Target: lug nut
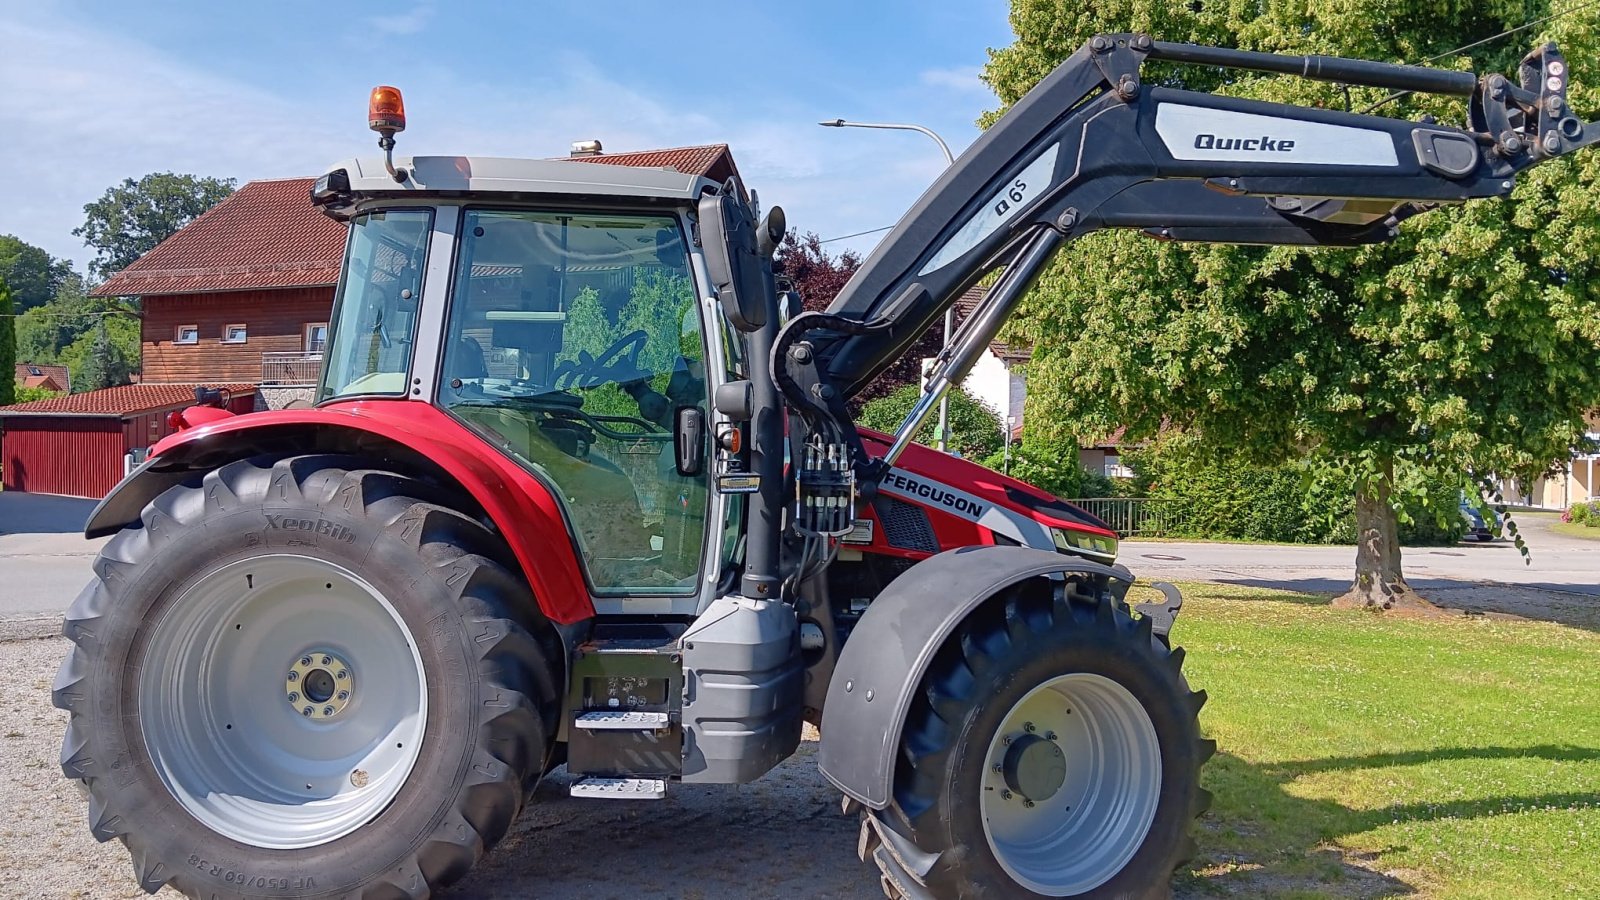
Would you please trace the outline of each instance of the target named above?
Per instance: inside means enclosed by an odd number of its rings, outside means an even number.
[[[336,679],[343,680],[348,678],[348,674],[347,670],[341,669],[336,673]]]
[[[303,708],[302,712],[305,717],[311,717],[314,712],[314,708],[310,706],[307,706]]]
[[[330,705],[323,708],[323,716],[331,716],[334,712],[334,707]]]
[[[1030,722],[1026,722],[1023,727],[1026,732],[1030,733],[1034,733],[1036,730],[1036,726]]]
[[[305,665],[309,666],[311,664],[312,660],[310,656],[303,656],[300,660],[301,665]]]
[[[299,680],[300,676],[298,672],[292,670],[288,673],[287,680],[292,682]]]
[[[290,692],[288,695],[288,700],[291,702],[297,702],[300,698],[299,692]]]
[[[330,665],[332,662],[331,656],[323,655],[321,658],[321,665]]]
[[[1024,799],[1023,802],[1024,807],[1030,809],[1035,806],[1035,802],[1029,799]]]
[[[350,696],[349,690],[342,690],[338,692],[337,698],[342,701],[348,700]]]
[[[1001,796],[1003,800],[1008,800],[1012,799],[1012,792],[1008,789],[1003,789],[1001,792]]]
[[[1056,733],[1052,731],[1047,731],[1045,734],[1045,739],[1054,742],[1058,740],[1058,737]]]
[[[1003,773],[1003,766],[997,763],[992,766],[992,771],[997,774]]]

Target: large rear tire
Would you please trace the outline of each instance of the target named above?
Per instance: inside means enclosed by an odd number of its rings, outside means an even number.
[[[64,633],[75,645],[56,678],[53,702],[71,713],[62,753],[63,773],[88,785],[90,832],[101,841],[119,838],[130,851],[140,885],[152,893],[168,884],[194,898],[284,897],[420,898],[459,878],[506,832],[548,759],[558,705],[559,644],[521,581],[505,566],[499,540],[422,483],[338,457],[306,456],[278,460],[234,462],[160,495],[102,550],[92,581],[67,613]]]
[[[1152,637],[1150,620],[1133,618],[1126,606],[1102,591],[1093,595],[1073,580],[1053,585],[1042,578],[1013,588],[977,609],[938,652],[918,692],[905,724],[891,805],[883,811],[864,810],[860,851],[879,865],[886,894],[893,899],[1037,897],[1136,900],[1169,896],[1171,873],[1192,855],[1191,824],[1210,804],[1210,795],[1199,786],[1199,768],[1216,750],[1213,742],[1201,738],[1197,718],[1205,694],[1191,691],[1181,673],[1183,653]]]

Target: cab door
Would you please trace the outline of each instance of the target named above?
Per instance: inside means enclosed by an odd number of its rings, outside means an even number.
[[[688,596],[700,591],[708,541],[709,473],[705,459],[693,475],[678,472],[672,433],[678,409],[695,406],[707,414],[706,346],[686,242],[679,220],[672,215],[516,209],[466,209],[463,214],[438,402],[543,479],[565,507],[573,541],[597,597]]]

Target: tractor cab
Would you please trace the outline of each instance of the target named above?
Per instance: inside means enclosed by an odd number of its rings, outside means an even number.
[[[707,524],[738,520],[739,495],[717,495],[708,489],[706,425],[713,390],[733,374],[737,345],[705,283],[704,266],[690,236],[695,199],[721,187],[696,175],[561,161],[420,157],[400,160],[403,183],[370,161],[342,163],[318,181],[312,200],[328,214],[349,222],[352,235],[330,325],[329,348],[317,400],[324,405],[378,397],[425,401],[455,418],[535,475],[561,503],[593,592],[624,612],[694,612],[713,589],[723,535]]]

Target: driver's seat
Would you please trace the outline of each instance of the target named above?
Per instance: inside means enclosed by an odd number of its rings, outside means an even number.
[[[457,341],[455,370],[451,376],[465,380],[486,378],[488,374],[487,361],[481,345],[475,338],[463,334]]]

